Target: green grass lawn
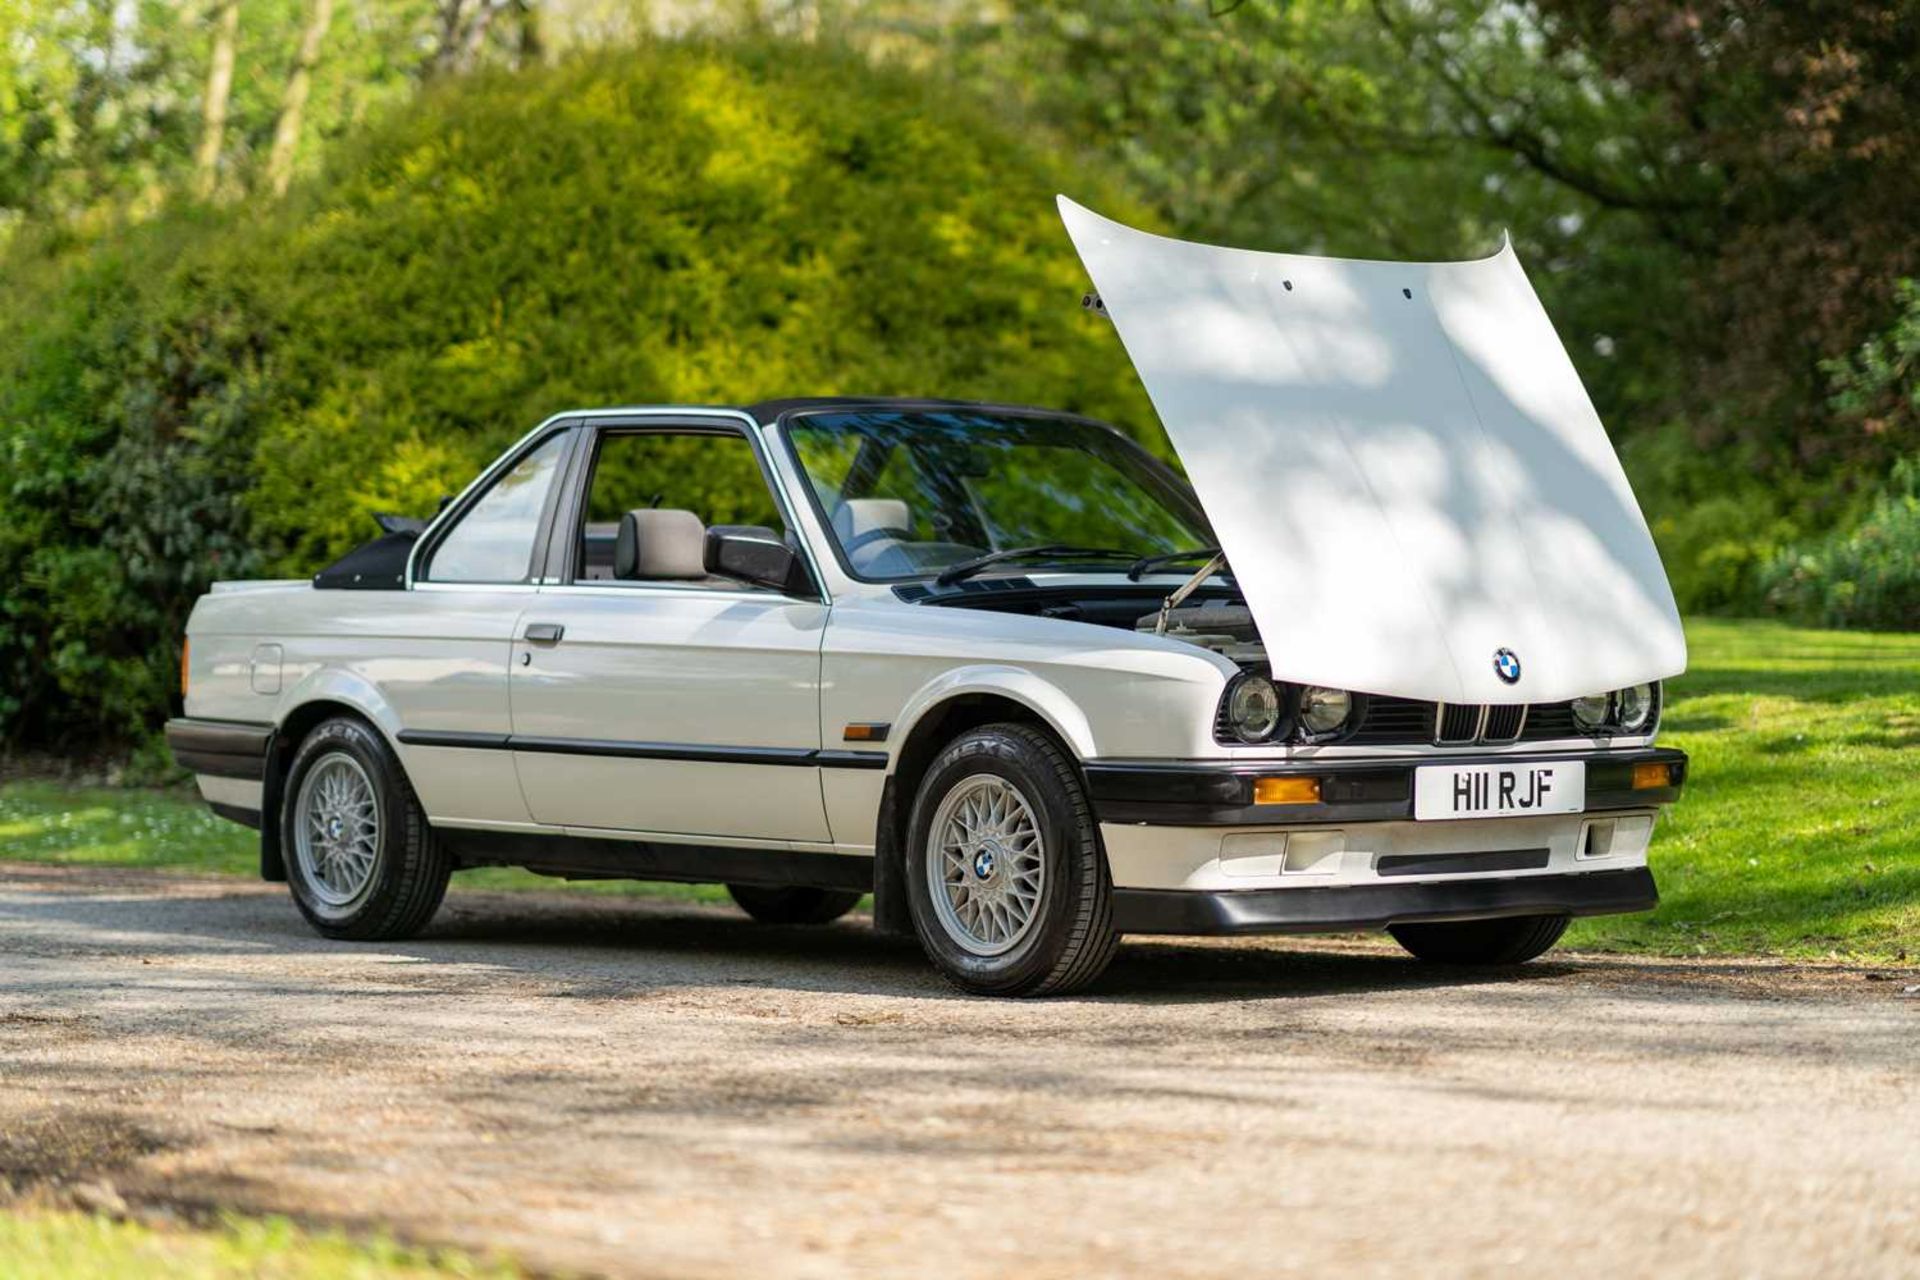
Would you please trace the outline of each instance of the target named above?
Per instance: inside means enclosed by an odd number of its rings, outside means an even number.
[[[1920,636],[1795,629],[1769,623],[1709,620],[1690,624],[1691,670],[1671,685],[1660,741],[1689,751],[1692,771],[1682,800],[1660,823],[1651,858],[1664,900],[1653,914],[1584,921],[1570,934],[1570,945],[1654,951],[1668,954],[1741,952],[1888,962],[1920,960]]]
[[[1661,741],[1687,749],[1694,762],[1685,796],[1658,829],[1652,858],[1664,902],[1651,914],[1581,922],[1570,935],[1570,945],[1671,954],[1743,953],[1885,962],[1920,960],[1920,637],[1794,629],[1769,623],[1707,620],[1690,624],[1691,670],[1670,686]],[[40,781],[0,785],[0,856],[58,862],[184,867],[252,875],[256,866],[255,834],[210,815],[190,793],[72,788]],[[551,888],[563,883],[512,870],[464,872],[455,885]],[[583,887],[603,892],[665,893],[717,901],[725,895],[717,888],[593,882]]]
[[[56,863],[178,868],[248,876],[258,875],[258,836],[255,831],[212,814],[190,786],[165,790],[79,786],[47,781],[17,781],[0,785],[0,859]],[[720,886],[618,881],[564,881],[510,868],[479,868],[459,873],[453,882],[456,888],[576,890],[601,893],[647,895],[716,902],[728,900]]]
[[[134,1276],[150,1280],[505,1280],[522,1274],[511,1266],[480,1261],[454,1252],[412,1250],[383,1241],[361,1242],[333,1234],[305,1231],[279,1219],[258,1220],[230,1218],[211,1228],[157,1228],[78,1213],[26,1211],[0,1214],[0,1274],[12,1280],[114,1280]]]

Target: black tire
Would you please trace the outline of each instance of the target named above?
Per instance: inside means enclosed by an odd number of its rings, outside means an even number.
[[[1112,890],[1105,855],[1085,792],[1073,762],[1047,735],[1022,724],[993,724],[957,736],[930,765],[919,786],[910,816],[904,876],[914,928],[929,958],[952,983],[970,993],[1003,996],[1059,995],[1081,989],[1096,979],[1111,961],[1120,941],[1112,925]],[[980,775],[993,775],[1012,784],[1031,812],[1040,840],[1041,879],[1030,922],[1002,954],[980,955],[961,943],[936,906],[928,871],[933,822],[947,797]]]
[[[1404,949],[1422,961],[1445,964],[1491,966],[1520,964],[1534,959],[1554,946],[1569,925],[1568,915],[1541,915],[1458,922],[1407,924],[1390,927],[1389,932]]]
[[[772,887],[728,884],[727,890],[736,903],[755,921],[771,925],[824,925],[842,917],[858,903],[863,895],[858,892],[798,886]]]
[[[300,742],[283,787],[280,820],[288,883],[296,905],[314,929],[325,937],[346,940],[396,940],[414,936],[431,920],[443,898],[452,869],[451,858],[435,838],[400,763],[381,735],[359,719],[339,717],[322,722]],[[319,854],[304,853],[299,830],[308,776],[323,765],[333,772],[353,773],[339,764],[341,757],[354,763],[373,791],[369,811],[377,817],[371,868],[363,887],[347,898],[321,880]]]

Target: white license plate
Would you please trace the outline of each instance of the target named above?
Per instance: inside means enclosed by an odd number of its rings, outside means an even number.
[[[1415,818],[1419,821],[1573,813],[1584,809],[1585,761],[1490,765],[1418,767],[1415,771]]]

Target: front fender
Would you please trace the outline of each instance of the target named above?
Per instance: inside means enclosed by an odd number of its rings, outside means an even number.
[[[899,741],[909,741],[924,716],[957,697],[986,695],[1001,697],[1020,704],[1044,720],[1081,760],[1097,755],[1095,732],[1083,711],[1065,691],[1028,669],[1002,664],[972,664],[950,669],[922,686],[908,699],[898,718]],[[899,752],[894,753],[888,767],[889,777],[899,763]]]

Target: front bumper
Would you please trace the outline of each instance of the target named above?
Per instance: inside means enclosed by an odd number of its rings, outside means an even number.
[[[1603,915],[1648,910],[1657,905],[1658,895],[1651,872],[1644,867],[1623,870],[1496,879],[1470,879],[1406,884],[1200,892],[1183,890],[1115,889],[1114,926],[1123,933],[1203,935],[1343,932],[1382,929],[1395,924],[1483,919],[1527,915]]]
[[[1389,821],[1413,818],[1414,769],[1434,765],[1518,765],[1578,760],[1586,763],[1588,813],[1651,807],[1675,803],[1686,780],[1688,757],[1672,747],[1501,755],[1472,754],[1363,759],[1159,762],[1090,759],[1084,768],[1097,817],[1102,823],[1189,826],[1222,826]],[[1320,781],[1321,803],[1260,806],[1252,802],[1255,778],[1313,777]],[[1637,765],[1661,765],[1667,770],[1665,786],[1635,788],[1634,775]]]
[[[1238,762],[1088,762],[1087,774],[1115,891],[1116,926],[1126,932],[1190,934],[1322,932],[1377,929],[1393,924],[1528,915],[1598,915],[1651,909],[1659,899],[1645,857],[1659,808],[1676,800],[1686,777],[1687,757],[1678,750],[1649,748],[1575,753]],[[1426,765],[1518,764],[1552,760],[1584,760],[1587,784],[1583,810],[1570,813],[1437,821],[1414,818],[1414,769]],[[1257,805],[1252,802],[1255,778],[1302,776],[1318,779],[1318,803]]]

